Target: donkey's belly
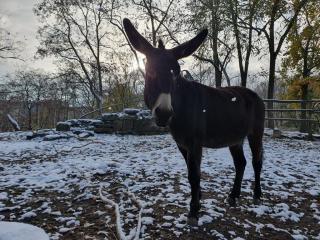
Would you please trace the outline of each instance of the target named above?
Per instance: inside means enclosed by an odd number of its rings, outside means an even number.
[[[250,132],[248,127],[245,123],[241,127],[229,128],[224,127],[226,126],[222,126],[219,128],[215,128],[208,131],[205,131],[201,132],[199,139],[201,139],[202,145],[206,147],[213,148],[218,148],[236,145],[238,144],[242,144],[245,138],[249,133]]]
[[[179,130],[170,128],[172,129],[170,129],[171,134],[176,142],[179,143],[177,144],[186,148],[191,145],[194,144],[199,144],[204,147],[213,148],[221,148],[235,145],[240,144],[244,141],[244,138],[248,135],[247,131],[235,132],[231,134],[226,134],[228,133],[223,134],[217,133],[204,134],[203,131],[190,131],[179,129]]]
[[[215,137],[207,139],[203,139],[201,144],[203,147],[214,148],[221,148],[235,145],[242,144],[242,143],[244,140],[245,136],[240,136],[242,137],[234,138],[227,138],[229,139],[223,138],[217,138]]]

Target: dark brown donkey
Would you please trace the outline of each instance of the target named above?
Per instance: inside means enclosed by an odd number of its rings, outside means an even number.
[[[240,195],[241,184],[246,164],[243,148],[243,141],[247,136],[252,153],[252,162],[255,174],[254,200],[259,200],[261,196],[260,177],[262,165],[262,155],[263,151],[262,140],[264,128],[264,104],[257,94],[250,90],[242,87],[213,88],[187,80],[180,75],[180,67],[177,59],[189,56],[202,44],[208,33],[206,29],[202,31],[194,38],[172,49],[166,49],[160,39],[158,48],[153,47],[145,38],[141,36],[128,19],[124,19],[123,22],[126,33],[133,47],[138,51],[146,55],[147,60],[146,67],[144,98],[147,106],[151,109],[157,125],[162,126],[168,125],[171,133],[187,163],[188,171],[188,177],[191,187],[191,194],[190,211],[188,217],[189,223],[193,224],[197,223],[201,197],[200,184],[200,167],[202,155],[202,147],[219,148],[228,146],[234,161],[236,172],[234,184],[228,200],[231,205],[235,205],[237,199]]]

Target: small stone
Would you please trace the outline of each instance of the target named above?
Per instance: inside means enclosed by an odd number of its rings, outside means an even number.
[[[280,138],[281,136],[281,130],[280,130],[277,128],[276,127],[273,131],[273,133],[272,137],[275,138]]]
[[[70,131],[70,123],[66,122],[58,122],[56,126],[56,130],[59,131]]]

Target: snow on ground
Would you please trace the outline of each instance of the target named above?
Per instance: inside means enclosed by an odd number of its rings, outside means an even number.
[[[272,139],[266,135],[264,149],[264,164],[262,177],[263,201],[260,205],[254,205],[252,200],[253,172],[249,147],[245,142],[245,151],[248,162],[242,187],[242,197],[237,208],[229,208],[226,199],[233,183],[234,173],[232,160],[228,149],[204,149],[203,153],[201,186],[203,195],[198,227],[189,227],[186,222],[190,198],[190,189],[187,179],[186,165],[182,157],[170,135],[140,136],[99,135],[86,139],[75,138],[45,141],[41,138],[25,140],[26,133],[0,133],[0,221],[18,221],[32,224],[44,229],[52,239],[116,239],[115,215],[114,209],[99,198],[98,190],[101,185],[107,198],[118,203],[121,216],[120,222],[126,235],[134,235],[139,208],[129,193],[133,193],[143,205],[140,239],[202,239],[206,238],[223,239],[253,239],[257,238],[278,239],[320,239],[320,143],[293,139]]]

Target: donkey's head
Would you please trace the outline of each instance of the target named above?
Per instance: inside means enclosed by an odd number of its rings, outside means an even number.
[[[180,66],[178,62],[178,59],[189,56],[201,45],[208,33],[207,29],[203,30],[194,38],[172,49],[165,49],[163,42],[159,40],[158,48],[153,47],[135,28],[129,20],[125,18],[123,21],[125,31],[132,46],[138,51],[146,55],[145,76],[145,84],[144,97],[146,105],[150,108],[158,126],[166,126],[173,113],[173,109],[171,103],[171,92],[174,81],[180,75]]]

